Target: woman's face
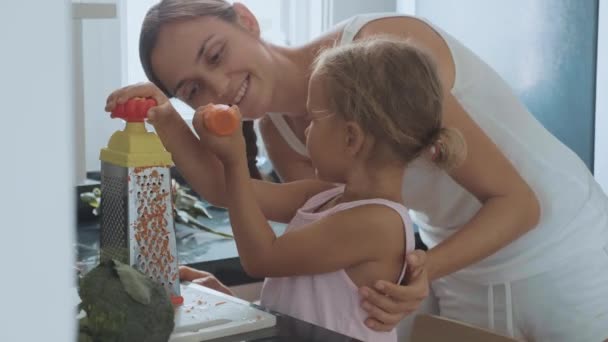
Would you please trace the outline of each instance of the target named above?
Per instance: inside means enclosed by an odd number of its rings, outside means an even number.
[[[156,45],[151,54],[151,63],[154,73],[163,85],[171,94],[194,108],[210,103],[237,104],[244,117],[254,118],[263,116],[268,111],[272,97],[273,82],[272,59],[267,47],[259,38],[259,28],[254,16],[242,5],[234,5],[239,19],[238,23],[230,23],[212,16],[194,18],[165,24],[161,27]]]

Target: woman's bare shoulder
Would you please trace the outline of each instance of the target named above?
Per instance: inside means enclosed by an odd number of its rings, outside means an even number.
[[[388,35],[402,38],[411,42],[415,45],[423,49],[432,56],[437,64],[445,88],[450,89],[453,84],[455,76],[455,65],[449,48],[443,37],[427,22],[419,18],[411,16],[395,16],[393,17],[386,17],[373,20],[365,24],[356,35],[354,40],[363,39],[378,35]]]

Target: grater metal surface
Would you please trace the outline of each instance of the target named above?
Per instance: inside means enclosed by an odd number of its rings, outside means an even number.
[[[101,162],[101,191],[103,199],[100,204],[100,209],[102,213],[100,220],[102,228],[100,232],[100,241],[101,259],[116,259],[126,264],[130,264],[129,251],[128,201],[127,195],[128,185],[128,169],[124,167],[120,167],[106,162]]]
[[[145,167],[121,167],[102,161],[101,202],[101,224],[100,239],[101,258],[113,258],[132,266],[163,286],[170,294],[179,295],[179,274],[174,226],[170,171],[168,167],[157,166]]]
[[[129,168],[128,183],[129,215],[129,240],[132,246],[130,263],[159,283],[172,293],[179,294],[179,275],[176,244],[174,229],[173,208],[171,189],[171,179],[169,167],[151,166],[153,167],[143,167]]]

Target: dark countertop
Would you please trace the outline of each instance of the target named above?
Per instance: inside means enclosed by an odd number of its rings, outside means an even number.
[[[348,337],[320,327],[283,315],[277,313],[273,313],[277,318],[277,323],[275,327],[255,331],[248,333],[241,334],[210,340],[208,342],[302,342],[336,342],[359,341],[353,338]]]

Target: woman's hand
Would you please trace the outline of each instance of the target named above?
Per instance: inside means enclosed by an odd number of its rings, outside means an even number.
[[[230,165],[234,165],[244,161],[246,167],[247,163],[245,141],[241,127],[241,113],[236,105],[229,107],[210,104],[211,105],[202,106],[197,109],[192,120],[192,125],[199,137],[202,144],[220,159],[225,166]],[[237,122],[234,129],[222,132],[214,131],[217,129],[209,125],[213,125],[213,121],[209,120],[206,116],[215,114],[224,115],[232,115]]]
[[[374,288],[360,287],[359,292],[363,299],[362,307],[370,316],[366,319],[365,324],[370,328],[377,331],[389,331],[395,327],[403,318],[417,310],[423,300],[428,296],[429,290],[429,282],[426,267],[426,252],[417,250],[407,255],[406,260],[407,264],[406,279],[407,285],[399,285],[386,281],[377,281]]]
[[[169,100],[162,91],[153,84],[149,82],[143,82],[121,88],[111,93],[108,97],[106,103],[105,111],[109,112],[113,111],[116,105],[124,103],[131,98],[135,97],[152,98],[156,101],[159,106],[169,101]]]
[[[233,296],[232,291],[211,274],[207,272],[198,270],[187,266],[179,266],[179,273],[180,281],[188,281],[193,283],[199,285]]]

